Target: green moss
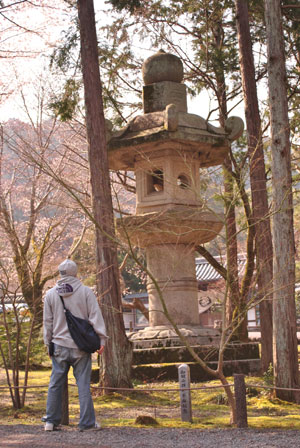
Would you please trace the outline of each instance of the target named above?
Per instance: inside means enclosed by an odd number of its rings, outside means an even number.
[[[261,428],[265,428],[288,429],[295,429],[300,430],[300,415],[290,415],[288,416],[281,416],[280,418],[272,416],[270,416],[248,417],[248,421],[249,427],[260,429]]]
[[[197,428],[201,429],[210,428],[225,428],[230,426],[230,415],[228,407],[220,401],[217,397],[224,394],[222,388],[210,389],[192,390],[193,423],[180,422],[180,403],[178,390],[178,384],[175,380],[166,382],[137,384],[133,391],[124,395],[115,393],[104,396],[97,396],[97,391],[95,390],[94,402],[96,413],[99,417],[103,426],[124,426],[137,427],[134,420],[138,414],[149,414],[158,421],[160,427]],[[259,395],[247,397],[249,427],[259,428],[300,429],[299,405],[274,398],[257,387]],[[47,387],[39,389],[30,389],[27,393],[26,407],[17,411],[12,408],[8,390],[1,391],[0,414],[1,423],[11,425],[19,424],[32,425],[41,425],[41,416],[45,413]],[[76,426],[79,416],[79,408],[77,388],[70,385],[75,385],[73,374],[69,372],[69,414],[71,427]],[[29,384],[36,385],[48,385],[51,370],[30,371]],[[245,382],[257,385],[264,384],[263,378],[247,378]],[[217,380],[204,383],[194,383],[191,387],[199,387],[204,385],[215,386],[220,384]],[[0,384],[5,385],[5,377],[0,370]],[[232,378],[228,378],[228,382],[233,383]],[[176,389],[171,392],[166,389]]]

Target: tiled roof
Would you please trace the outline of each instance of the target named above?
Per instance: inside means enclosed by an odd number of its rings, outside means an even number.
[[[143,299],[148,298],[148,293],[146,292],[142,292],[140,293],[131,293],[127,294],[122,297],[122,300],[125,301],[131,302],[132,300],[136,298]]]
[[[19,293],[15,295],[5,295],[3,299],[1,297],[1,301],[3,300],[5,304],[25,304],[26,302],[22,294]]]
[[[212,265],[211,266],[205,258],[196,258],[196,276],[198,281],[213,281],[221,279],[222,277],[215,269]],[[244,255],[240,255],[238,259],[238,265],[239,275],[242,275],[245,269],[247,259]],[[217,261],[225,267],[227,266],[225,260],[220,257],[215,257]]]

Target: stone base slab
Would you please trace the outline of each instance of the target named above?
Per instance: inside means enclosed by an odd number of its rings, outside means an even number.
[[[133,344],[133,349],[159,348],[160,347],[175,347],[182,346],[182,342],[177,335],[173,328],[166,326],[157,326],[153,327],[147,327],[142,330],[134,332],[128,334],[129,339]],[[184,337],[193,345],[208,345],[218,346],[220,338],[220,331],[216,329],[199,328],[199,327],[184,325],[186,326],[178,326],[179,329]]]
[[[185,346],[165,346],[163,347],[157,347],[138,349],[133,349],[133,364],[136,365],[154,364],[165,363],[181,363],[194,362],[194,359]],[[236,343],[228,344],[224,352],[224,360],[226,361],[252,359],[259,359],[259,345],[255,342],[248,343]],[[218,359],[218,347],[210,345],[197,345],[192,347],[198,356],[202,359],[208,362],[217,361]]]
[[[133,366],[132,372],[132,376],[137,379],[144,381],[164,381],[171,380],[178,381],[178,368],[181,363],[173,363],[169,364],[157,364]],[[250,360],[242,360],[224,361],[224,373],[226,377],[231,376],[236,373],[242,373],[246,375],[252,374],[252,375],[260,373],[261,367],[260,359],[254,359]],[[191,380],[193,382],[198,382],[211,380],[215,378],[202,369],[200,366],[195,363],[186,363],[190,366]],[[215,370],[217,367],[217,362],[208,362],[207,365]]]

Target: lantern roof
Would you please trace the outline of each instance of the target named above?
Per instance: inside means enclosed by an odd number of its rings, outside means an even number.
[[[225,123],[225,127],[215,127],[203,118],[195,114],[188,114],[187,109],[187,101],[186,86],[182,83],[183,75],[183,68],[182,61],[177,56],[160,51],[144,61],[142,72],[144,81],[143,94],[143,102],[144,114],[135,117],[120,131],[111,133],[108,144],[109,167],[114,170],[134,170],[136,157],[142,154],[149,156],[153,150],[161,150],[165,148],[192,153],[194,158],[198,158],[201,166],[205,167],[222,164],[229,150],[231,142],[236,139],[242,134],[244,127],[243,120],[238,117],[230,117]]]

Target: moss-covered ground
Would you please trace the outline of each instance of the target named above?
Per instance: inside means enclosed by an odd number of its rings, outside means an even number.
[[[170,389],[178,389],[178,383],[174,382],[158,383],[136,383],[134,391],[123,394],[118,393],[102,396],[99,390],[93,387],[93,395],[96,414],[103,426],[135,426],[135,418],[140,415],[149,415],[156,419],[161,427],[212,428],[224,428],[229,426],[229,409],[226,402],[226,397],[222,389],[192,390],[193,423],[182,423],[180,417],[180,402],[178,390],[167,391]],[[281,401],[273,397],[271,392],[254,386],[247,388],[248,425],[253,428],[279,428],[300,429],[300,406],[295,404]],[[12,406],[8,390],[0,389],[0,414],[1,424],[41,424],[41,418],[45,411],[46,396],[50,373],[49,369],[30,371],[29,385],[46,387],[28,389],[26,397],[26,405],[23,409],[15,410]],[[69,416],[71,425],[77,424],[79,413],[77,390],[72,372],[69,372]],[[246,383],[257,385],[266,385],[264,379],[256,377],[246,378]],[[217,381],[193,384],[192,387],[197,387],[219,385]],[[4,371],[0,369],[0,385],[6,385]],[[230,377],[228,382],[232,383]]]

